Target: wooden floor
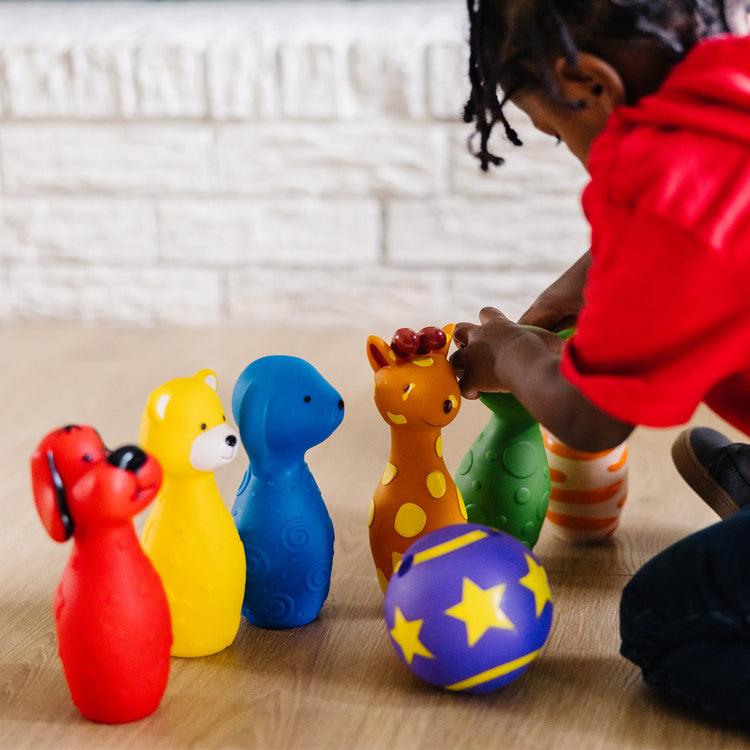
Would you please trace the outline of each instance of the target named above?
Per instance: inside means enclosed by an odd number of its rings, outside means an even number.
[[[364,355],[367,332],[389,337],[392,331],[113,330],[61,325],[13,325],[0,329],[2,417],[0,436],[0,686],[0,748],[27,748],[322,748],[476,748],[582,750],[601,748],[750,748],[750,734],[706,720],[665,699],[643,685],[638,670],[619,655],[618,610],[620,592],[634,570],[666,545],[716,519],[683,484],[670,463],[669,448],[677,431],[638,430],[630,440],[630,493],[619,532],[603,546],[573,546],[559,541],[544,528],[536,550],[548,573],[556,607],[553,629],[540,657],[521,678],[499,691],[482,695],[449,694],[421,683],[403,667],[389,643],[382,616],[382,599],[370,557],[367,535],[367,506],[387,459],[388,433],[372,402],[372,375]],[[244,622],[233,646],[211,658],[173,660],[169,684],[158,712],[139,723],[110,727],[86,722],[72,705],[56,651],[51,599],[71,547],[49,540],[37,518],[30,492],[27,461],[37,441],[50,429],[71,422],[94,424],[111,447],[135,440],[146,395],[163,381],[211,366],[218,374],[220,395],[228,409],[233,382],[246,363],[273,352],[308,358],[339,390],[347,403],[344,424],[327,442],[308,453],[308,461],[325,498],[337,532],[331,595],[316,622],[292,631],[263,631]],[[481,404],[465,402],[458,418],[444,433],[444,452],[452,471],[488,416]],[[229,505],[246,464],[242,456],[216,477]],[[719,424],[708,412],[698,412],[695,422]]]

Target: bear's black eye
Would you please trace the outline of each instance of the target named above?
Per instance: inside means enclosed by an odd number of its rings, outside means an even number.
[[[202,423],[201,426],[201,430],[205,431],[207,428],[207,427],[206,423]]]
[[[305,403],[310,403],[311,401],[311,396],[307,395],[309,396],[305,396],[304,399]]]

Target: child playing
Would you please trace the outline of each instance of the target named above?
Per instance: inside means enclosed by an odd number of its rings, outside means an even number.
[[[502,161],[488,151],[488,135],[498,121],[511,142],[521,145],[504,112],[508,100],[527,113],[537,128],[565,142],[591,174],[582,202],[591,230],[591,249],[547,290],[515,325],[495,308],[483,308],[477,325],[459,323],[453,336],[459,348],[452,358],[464,396],[476,398],[481,391],[510,390],[542,424],[573,448],[598,452],[623,442],[635,425],[668,426],[685,423],[702,401],[729,422],[750,435],[750,40],[744,6],[734,0],[469,0],[472,90],[465,117],[477,123],[482,169]],[[641,667],[646,680],[707,711],[731,721],[750,721],[750,505],[736,495],[744,482],[726,478],[744,464],[735,458],[743,446],[727,446],[720,436],[697,433],[682,439],[682,453],[712,491],[727,494],[732,516],[679,542],[646,564],[625,588],[621,608],[622,653]],[[564,347],[553,333],[575,323],[576,335]]]

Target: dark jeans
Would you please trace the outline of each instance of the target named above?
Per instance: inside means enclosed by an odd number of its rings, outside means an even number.
[[[624,589],[620,608],[621,654],[641,667],[645,681],[666,690],[672,695],[724,720],[750,723],[750,505],[725,520],[689,536],[661,552],[642,567]]]

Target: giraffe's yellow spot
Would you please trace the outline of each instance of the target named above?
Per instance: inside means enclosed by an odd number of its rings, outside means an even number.
[[[386,467],[382,476],[381,482],[384,487],[391,483],[397,474],[397,467],[389,462]]]
[[[402,395],[402,400],[405,401],[407,400],[412,390],[416,387],[416,383],[409,383],[406,387]]]
[[[440,471],[434,471],[429,474],[427,478],[427,487],[429,492],[432,497],[437,499],[444,496],[447,488],[447,483],[444,474]]]
[[[372,526],[374,520],[375,510],[375,504],[373,499],[371,499],[369,507],[368,520],[368,527]]]
[[[431,357],[418,357],[411,361],[416,365],[422,367],[431,367],[434,363],[434,359]]]
[[[405,538],[411,538],[417,536],[425,527],[427,518],[425,512],[416,504],[407,502],[403,504],[396,514],[394,526],[395,531],[401,536]]]
[[[468,515],[465,504],[460,490],[457,486],[456,489],[459,504],[460,512],[462,516],[465,520],[468,520]]]
[[[453,408],[456,409],[458,406],[458,400],[456,396],[452,394],[449,394],[448,399],[451,403]]]
[[[389,360],[390,358],[392,362],[396,362],[397,358],[397,356],[393,350],[389,348],[388,350],[388,354]]]
[[[403,555],[397,552],[392,552],[392,566],[394,574],[398,571]]]
[[[438,435],[435,443],[435,447],[436,453],[438,457],[442,458],[443,454],[442,435]]]
[[[387,410],[387,415],[391,422],[398,425],[405,424],[407,423],[407,419],[404,415],[394,414]]]

